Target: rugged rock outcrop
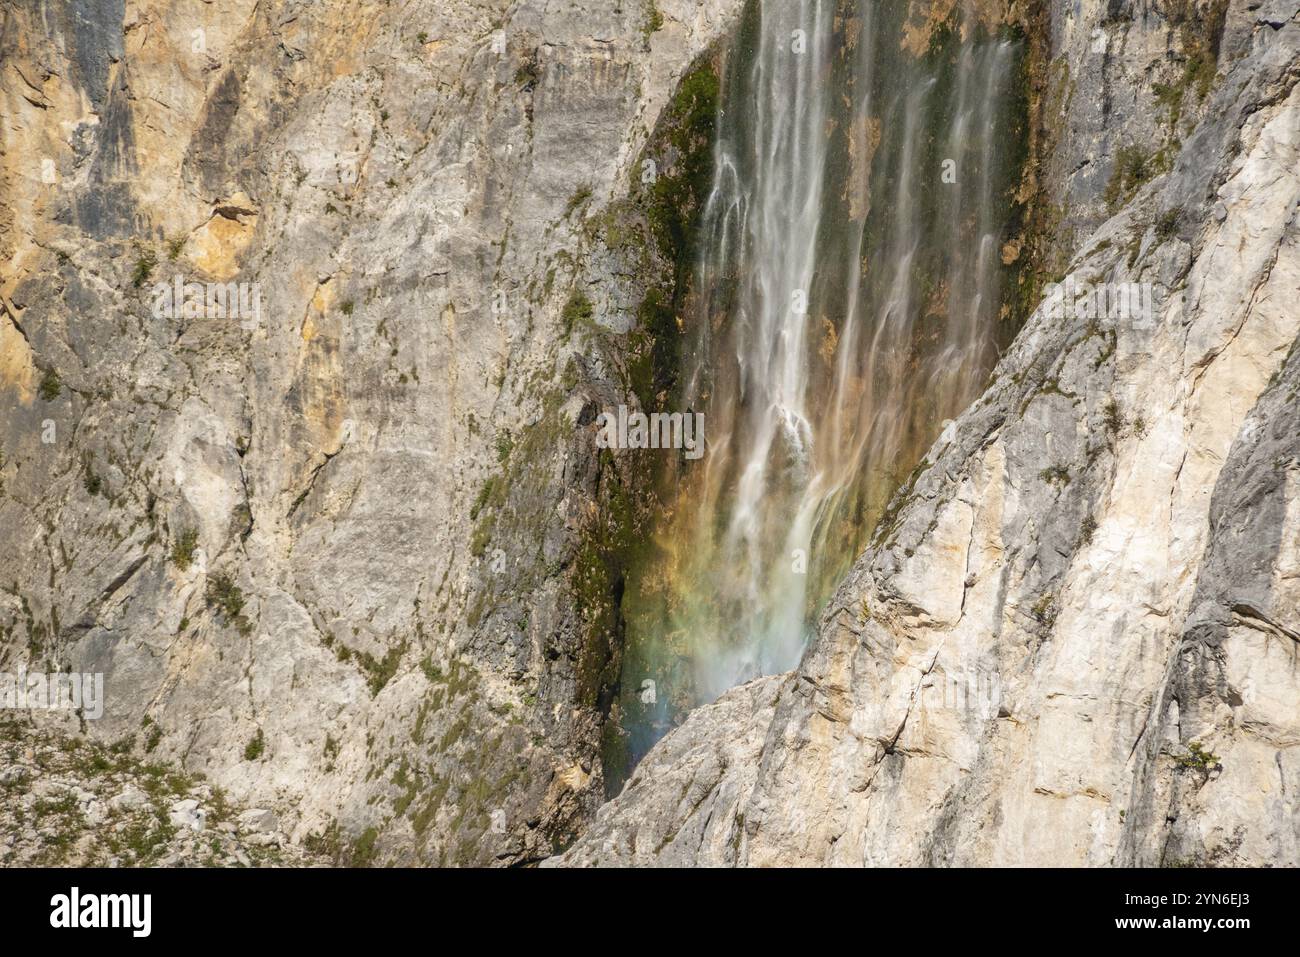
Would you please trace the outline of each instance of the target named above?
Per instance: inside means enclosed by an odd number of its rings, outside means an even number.
[[[1043,175],[1080,242],[1067,272],[1077,284],[1152,283],[1155,293],[1151,322],[1040,307],[1000,363],[988,391],[937,441],[821,619],[818,637],[794,672],[737,688],[666,736],[560,864],[1023,864],[1300,864],[1300,626],[1296,598],[1300,437],[1295,428],[1300,309],[1300,4],[1051,4],[1057,139]]]
[[[645,152],[662,115],[690,113],[675,97],[679,79],[732,22],[739,0],[558,4],[535,0],[138,2],[46,0],[2,4],[3,165],[0,204],[0,449],[0,666],[105,673],[106,713],[82,728],[100,741],[154,737],[149,760],[177,763],[225,788],[233,801],[273,807],[297,840],[313,838],[343,861],[516,863],[552,854],[603,798],[597,748],[614,644],[595,606],[615,601],[619,573],[581,543],[607,531],[601,502],[620,482],[614,464],[599,461],[585,432],[594,395],[626,395],[618,363],[630,336],[649,349],[637,312],[645,291],[672,264],[614,241],[646,219],[628,194],[643,185],[643,157],[670,177],[686,139]],[[248,308],[212,317],[165,297],[176,282],[245,284]]]
[[[7,715],[0,724],[0,866],[324,866],[330,859],[292,844],[280,830],[277,815],[266,809],[242,809],[230,804],[221,788],[162,764],[137,759],[128,745],[106,746],[81,737],[37,730]]]

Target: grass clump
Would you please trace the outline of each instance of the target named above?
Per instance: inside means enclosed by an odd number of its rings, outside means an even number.
[[[89,495],[94,496],[101,494],[103,486],[102,480],[93,467],[93,461],[88,455],[83,462],[83,486]]]
[[[645,0],[645,19],[643,29],[643,38],[648,46],[651,36],[662,28],[664,24],[664,19],[654,0]]]
[[[406,642],[389,649],[382,659],[377,659],[368,652],[360,652],[355,655],[359,664],[367,673],[367,685],[372,696],[376,696],[396,674],[400,661],[406,650]]]
[[[1105,199],[1108,205],[1113,207],[1130,198],[1142,186],[1157,174],[1157,165],[1150,154],[1138,146],[1125,146],[1118,151],[1110,180],[1105,191]]]
[[[517,69],[514,79],[523,92],[531,92],[540,80],[540,71],[536,58],[530,57]]]
[[[486,507],[492,499],[494,493],[496,481],[496,477],[490,477],[484,484],[477,495],[470,509],[470,516],[471,520],[477,520],[484,507]]]
[[[198,534],[196,529],[187,529],[181,532],[173,545],[170,557],[172,562],[179,570],[184,571],[188,570],[192,563],[197,549]]]
[[[1096,519],[1090,514],[1084,518],[1081,527],[1081,540],[1084,545],[1089,545],[1092,541],[1098,526]]]
[[[245,604],[245,600],[241,590],[229,575],[222,573],[208,580],[205,590],[205,600],[208,607],[217,610],[228,623],[236,627],[241,634],[247,635],[251,627],[246,617],[242,614]]]
[[[360,836],[352,847],[350,858],[350,866],[359,867],[367,867],[372,863],[375,857],[378,832],[376,828],[370,826]]]
[[[420,663],[421,670],[430,683],[437,683],[443,679],[443,675],[441,669],[433,663],[431,656],[425,656]]]
[[[568,219],[577,209],[588,201],[594,193],[589,185],[582,185],[574,192],[567,203],[563,218]]]
[[[53,368],[46,370],[39,386],[38,393],[41,399],[47,402],[52,401],[60,396],[62,391],[62,382],[57,372]]]
[[[161,741],[163,734],[162,730],[152,718],[146,715],[142,721],[142,725],[146,731],[146,737],[144,745],[144,750],[146,754],[153,752]]]
[[[1068,485],[1070,481],[1070,475],[1068,469],[1062,465],[1054,465],[1041,471],[1039,478],[1046,482],[1052,484]]]
[[[1175,756],[1176,765],[1181,769],[1207,771],[1214,769],[1220,765],[1220,758],[1212,753],[1197,741],[1190,741],[1187,746],[1187,750],[1185,754]]]
[[[591,326],[594,315],[594,308],[585,293],[580,290],[575,290],[566,304],[561,315],[562,326],[565,336],[571,335],[576,325]]]
[[[132,286],[137,289],[143,286],[149,279],[157,263],[157,259],[153,251],[145,251],[138,259],[133,269],[131,278]]]
[[[262,729],[259,728],[254,736],[247,744],[244,750],[243,756],[246,761],[255,761],[262,757],[265,752],[265,741]]]
[[[1122,429],[1124,424],[1123,416],[1117,401],[1113,398],[1108,400],[1103,410],[1103,420],[1107,433],[1113,436],[1118,435]]]
[[[1155,224],[1155,232],[1157,239],[1163,242],[1173,238],[1177,235],[1178,221],[1182,211],[1182,207],[1175,207],[1161,214]]]
[[[1055,598],[1049,593],[1042,593],[1032,607],[1031,612],[1034,619],[1040,623],[1050,628],[1054,623],[1058,614]]]

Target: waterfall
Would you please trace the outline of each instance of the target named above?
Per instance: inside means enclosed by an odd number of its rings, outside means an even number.
[[[1021,43],[963,7],[941,22],[916,21],[908,4],[869,0],[750,0],[729,62],[717,128],[712,189],[699,223],[699,258],[693,280],[690,353],[685,360],[685,407],[707,410],[708,455],[688,474],[656,536],[657,554],[633,584],[618,720],[632,762],[689,709],[754,676],[784,671],[797,664],[820,606],[862,548],[889,497],[948,420],[974,399],[1009,332],[1005,327],[1003,258],[1023,134],[1013,96],[1022,54]]]

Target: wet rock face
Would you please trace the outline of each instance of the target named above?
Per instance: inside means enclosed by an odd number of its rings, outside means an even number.
[[[651,272],[606,247],[590,225],[626,197],[679,76],[733,23],[739,0],[657,0],[656,4],[446,2],[237,2],[189,7],[105,1],[8,9],[1,37],[5,126],[0,211],[0,669],[24,663],[105,674],[106,712],[83,730],[101,741],[151,740],[150,760],[183,764],[341,861],[507,863],[542,858],[569,840],[600,801],[601,672],[610,650],[594,649],[573,582],[579,546],[612,480],[587,436],[595,407],[628,398],[618,365]],[[564,308],[581,289],[596,335],[579,338]]]
[[[987,391],[930,450],[920,474],[898,493],[876,536],[826,610],[815,642],[795,672],[737,688],[666,736],[578,843],[555,864],[811,864],[1294,865],[1300,861],[1297,755],[1296,477],[1300,449],[1295,424],[1300,277],[1300,21],[1234,2],[1224,8],[1209,68],[1180,8],[1111,9],[1087,2],[1072,9],[1052,4],[1053,53],[1076,82],[1062,104],[1046,192],[1079,199],[1069,277],[1082,288],[1118,283],[1150,284],[1154,306],[1149,318],[1040,307],[1003,358]],[[1128,55],[1103,57],[1085,39],[1098,30]],[[1133,74],[1149,49],[1159,88]],[[1152,128],[1150,102],[1179,113]],[[1087,90],[1098,83],[1112,94],[1099,109]]]

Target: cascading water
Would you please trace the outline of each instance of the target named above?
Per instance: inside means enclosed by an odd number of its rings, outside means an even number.
[[[634,577],[623,607],[628,629],[614,744],[625,756],[606,771],[615,790],[625,769],[691,708],[752,677],[792,668],[806,645],[816,612],[861,549],[899,481],[910,472],[942,425],[974,398],[1009,330],[1002,304],[1013,193],[1024,154],[1024,105],[1016,100],[1022,45],[966,7],[939,19],[879,0],[750,0],[728,68],[718,125],[712,190],[701,218],[691,320],[696,339],[685,363],[684,407],[707,412],[708,453],[687,475],[655,538],[655,552]]]

